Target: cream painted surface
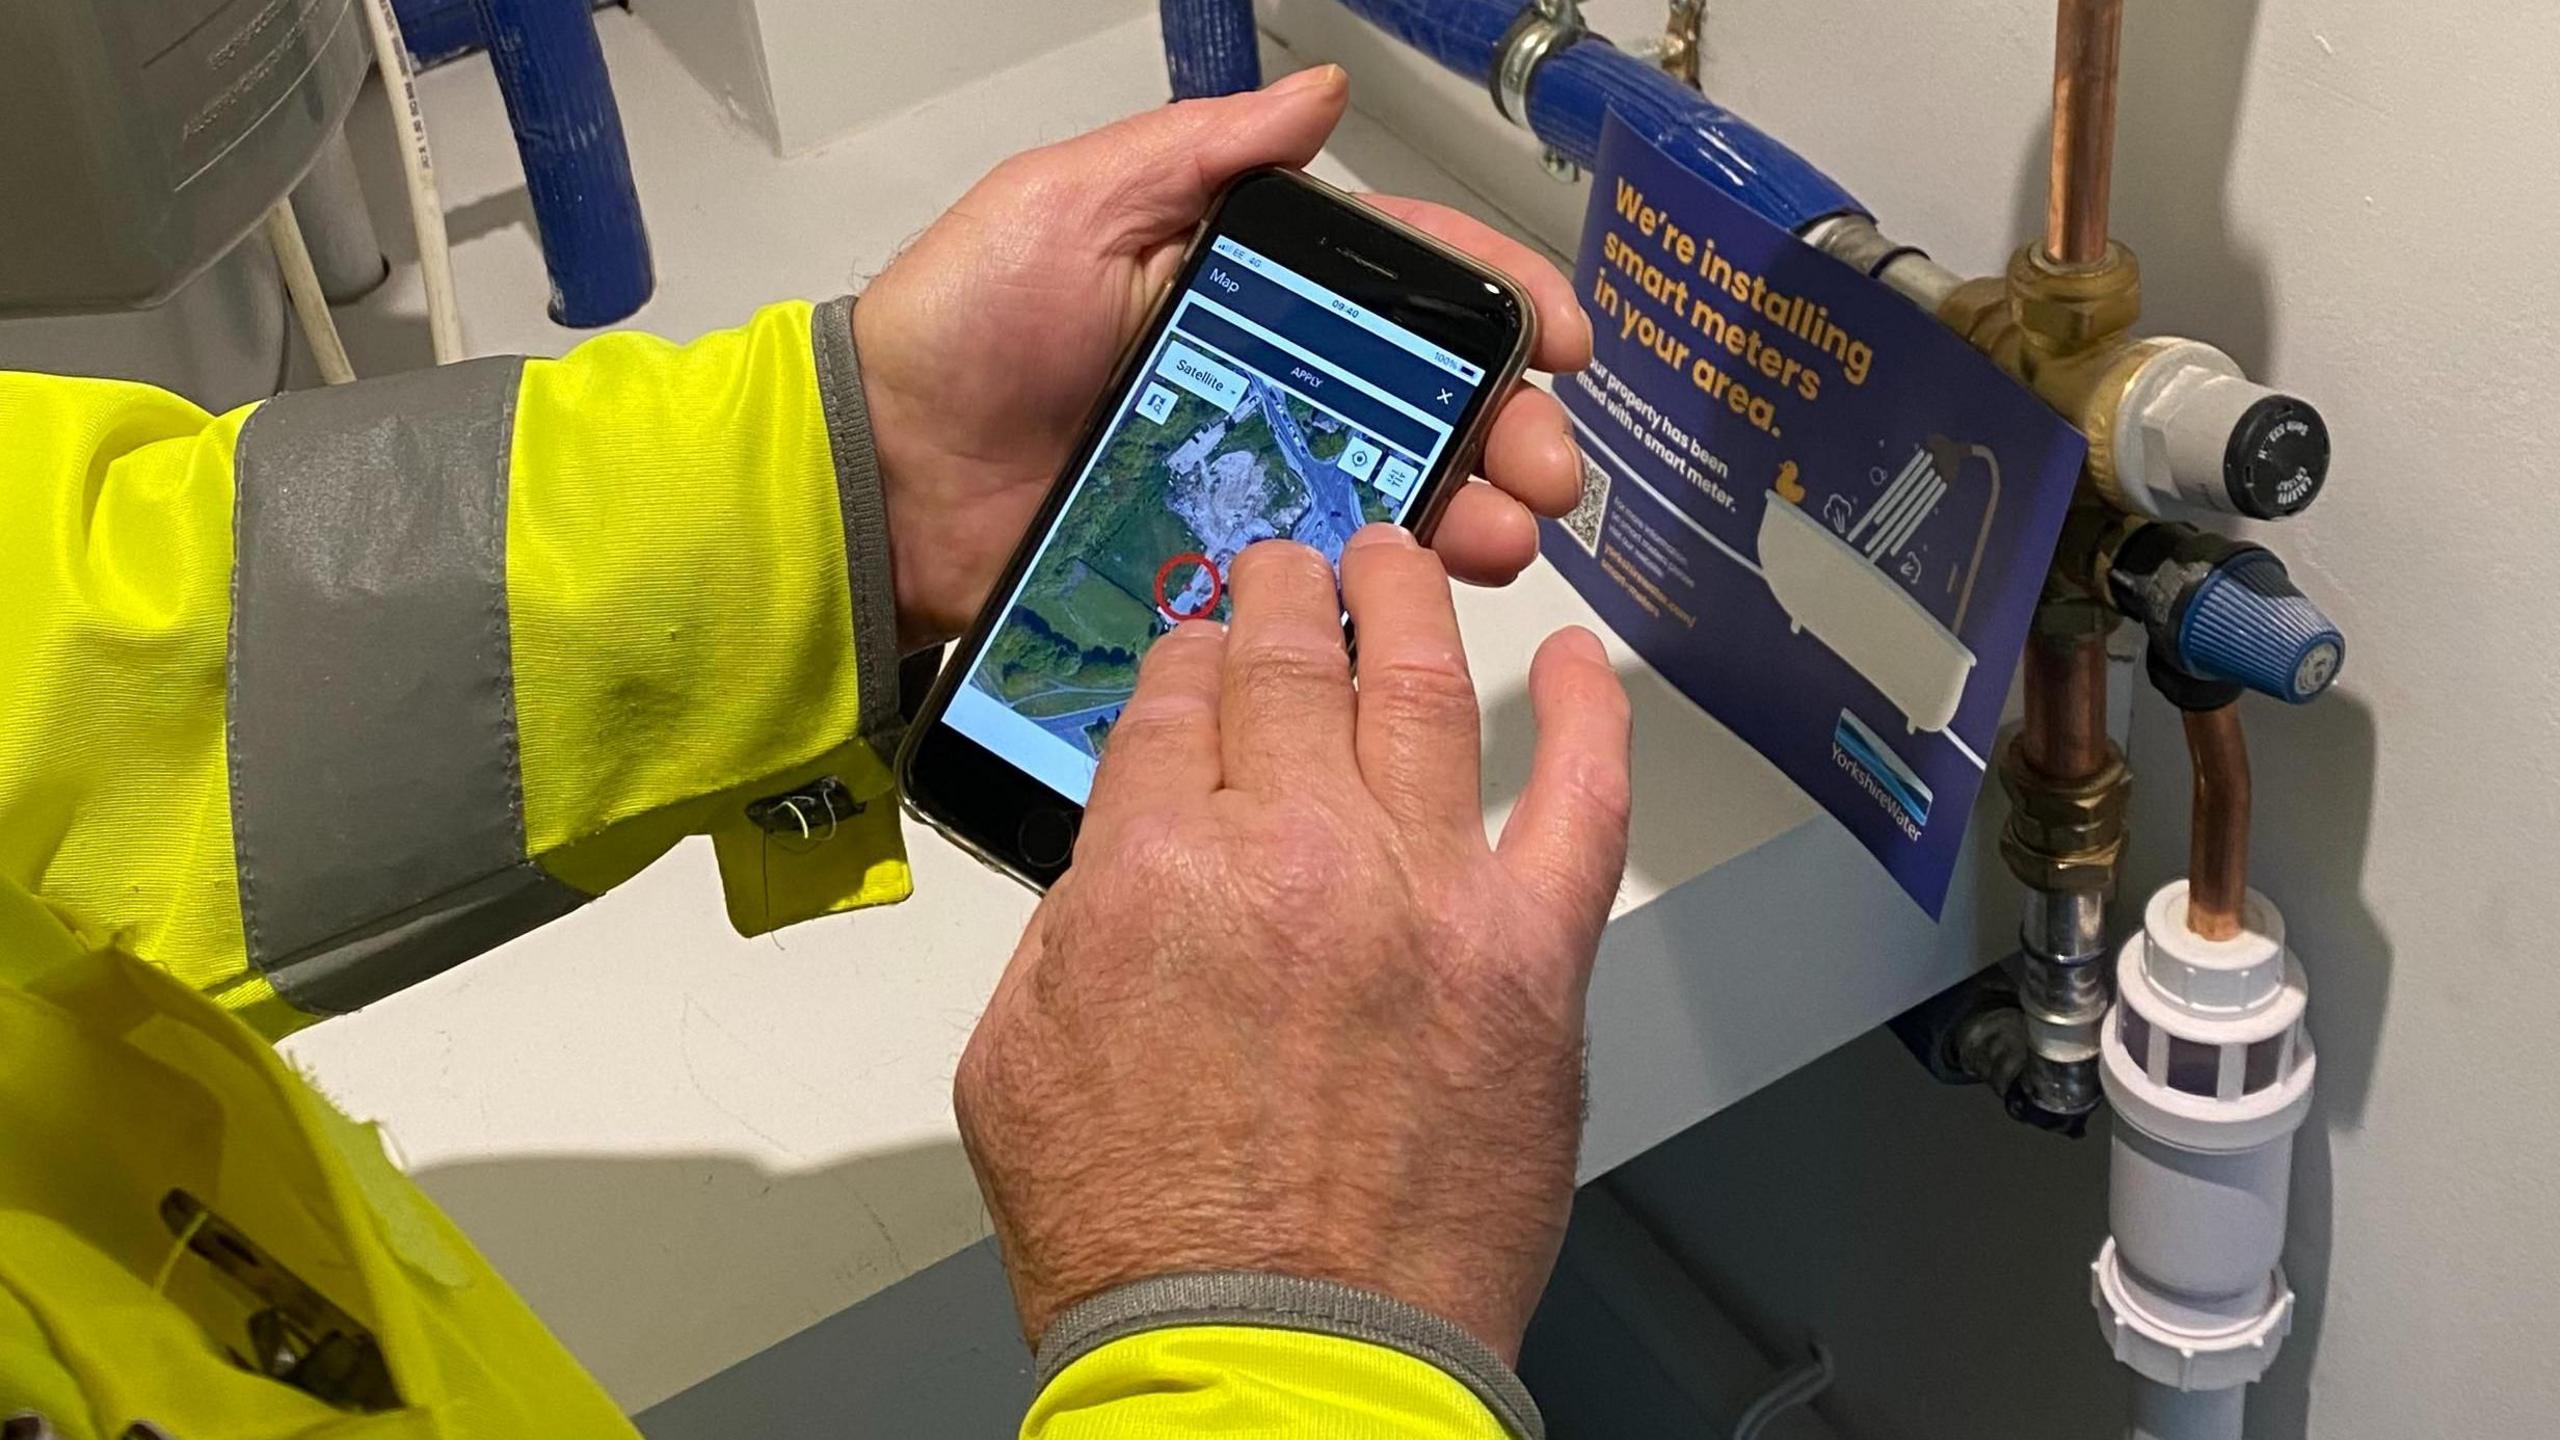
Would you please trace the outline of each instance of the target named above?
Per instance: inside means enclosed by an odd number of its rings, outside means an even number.
[[[749,943],[727,931],[707,847],[687,845],[616,894],[553,927],[287,1045],[298,1062],[355,1114],[384,1121],[403,1159],[626,1405],[653,1402],[956,1250],[985,1232],[946,1098],[953,1062],[1031,907],[1031,897],[915,828],[916,900]],[[679,338],[742,319],[760,301],[856,290],[998,158],[1158,102],[1165,82],[1154,20],[1143,17],[960,88],[812,154],[778,161],[751,119],[700,86],[668,44],[692,32],[599,13],[658,264],[659,292],[632,324]],[[1931,972],[1843,969],[1804,999],[1785,975],[1739,974],[1758,1004],[1723,1006],[1702,983],[1688,1009],[1627,1000],[1642,1025],[1594,1036],[1603,1080],[1593,1119],[1595,1154],[1632,1155],[1915,998]],[[547,288],[513,151],[486,64],[473,59],[430,71],[420,82],[454,234],[456,270],[473,349],[557,354],[579,339],[543,317]],[[1793,788],[1619,649],[1641,716],[1643,754],[1635,852],[1620,909],[1631,910],[1802,822],[1810,812]],[[1489,810],[1499,815],[1527,769],[1526,659],[1545,632],[1589,613],[1553,573],[1540,568],[1507,592],[1468,592],[1462,610],[1487,707]],[[425,364],[423,313],[403,225],[381,226],[398,268],[381,291],[339,314],[360,371]],[[1355,116],[1318,169],[1329,179],[1480,205],[1427,159]],[[379,95],[367,93],[354,124],[376,214],[398,214]],[[1682,1075],[1668,1092],[1637,1077]],[[1753,1029],[1720,1045],[1720,1025]]]
[[[1038,0],[1034,3],[960,6],[880,0],[632,0],[631,11],[662,36],[677,59],[736,119],[784,156],[812,149],[899,114],[959,87],[1150,11],[1149,0]]]
[[[767,71],[763,38],[754,0],[630,0],[630,12],[659,35],[673,55],[735,122],[756,133],[780,154],[782,146],[774,93]]]
[[[2347,1440],[2551,1433],[2560,1409],[2560,1268],[2548,1037],[2560,973],[2538,958],[2560,839],[2560,687],[2543,620],[2560,523],[2545,477],[2560,466],[2560,273],[2548,253],[2560,223],[2560,9],[2485,0],[2153,0],[2128,6],[2116,229],[2143,257],[2152,322],[2224,345],[2260,376],[2322,405],[2340,453],[2329,496],[2301,520],[2263,532],[2351,637],[2339,692],[2305,711],[2253,701],[2257,882],[2283,907],[2308,975],[2322,1064],[2316,1118],[2299,1142],[2288,1267],[2305,1300],[2297,1334],[2252,1403],[2253,1435]],[[1919,1074],[1871,1042],[1630,1168],[1649,1216],[1772,1336],[1823,1333],[1844,1367],[1829,1408],[1849,1433],[1884,1437],[2112,1435],[2121,1391],[2086,1311],[2084,1262],[2104,1228],[2103,1164],[2056,1153],[2047,1167],[1979,1092],[1907,1095]],[[1706,88],[1845,180],[1895,233],[1970,274],[1986,271],[2040,222],[2052,20],[2049,0],[1713,0]],[[2146,693],[2136,720],[2137,840],[2126,915],[2182,862],[2186,765],[2174,717]],[[1509,145],[1464,85],[1398,84],[1393,100],[1455,169]],[[1272,0],[1273,25],[1310,53],[1366,59],[1328,0]],[[1574,215],[1569,193],[1534,174],[1487,190],[1522,218]],[[1595,25],[1630,39],[1661,13],[1639,0],[1590,0]]]
[[[1154,10],[1149,0],[1029,0],[1025,3],[954,4],[936,0],[677,0],[681,3],[742,3],[752,12],[773,107],[776,138],[783,154],[800,153],[872,125],[1003,69],[1049,56],[1060,47]],[[1150,99],[1161,100],[1167,92],[1160,68]],[[1053,78],[1064,89],[1081,77],[1071,71]]]

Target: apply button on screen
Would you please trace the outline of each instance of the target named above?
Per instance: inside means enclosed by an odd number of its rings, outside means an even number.
[[[1177,341],[1170,345],[1159,368],[1159,374],[1215,405],[1222,411],[1232,411],[1248,389],[1246,379],[1235,371],[1219,364]]]

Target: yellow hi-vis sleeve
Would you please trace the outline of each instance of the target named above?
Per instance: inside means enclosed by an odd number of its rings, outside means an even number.
[[[887,755],[896,735],[895,625],[880,495],[846,303],[774,305],[743,326],[680,346],[630,333],[599,337],[559,360],[484,359],[283,397],[218,418],[145,385],[0,373],[0,601],[0,684],[0,881],[60,913],[84,940],[155,964],[271,1035],[370,1002],[554,918],[633,874],[689,833],[713,837],[734,924],[747,933],[908,893]],[[784,796],[785,835],[750,820],[750,805]],[[28,957],[0,952],[0,980],[27,978]]]
[[[1197,1437],[1320,1437],[1324,1440],[1543,1440],[1544,1426],[1534,1401],[1501,1356],[1452,1321],[1386,1294],[1310,1277],[1262,1271],[1170,1273],[1121,1285],[1076,1303],[1050,1321],[1034,1356],[1039,1392],[1021,1427],[1021,1440],[1187,1440]]]
[[[1477,1396],[1443,1369],[1397,1350],[1358,1340],[1278,1329],[1202,1325],[1149,1331],[1096,1349],[1064,1368],[1044,1389],[1021,1425],[1021,1440],[1368,1440],[1510,1440],[1510,1434]]]
[[[562,361],[527,361],[515,420],[507,557],[527,848],[552,874],[591,895],[621,882],[688,833],[714,837],[733,925],[751,935],[816,915],[904,898],[910,891],[888,758],[898,726],[894,608],[876,472],[857,476],[870,447],[850,351],[849,306],[775,305],[748,326],[679,347],[635,332],[599,337]],[[792,802],[787,829],[759,827],[747,806],[826,775],[839,779],[857,812],[837,814],[831,790]]]
[[[167,973],[85,943],[30,894],[0,886],[0,943],[15,959],[44,958],[27,985],[0,982],[0,1407],[1,1430],[69,1440],[225,1440],[638,1440],[624,1415],[460,1233],[387,1159],[376,1132],[339,1114],[254,1032]]]

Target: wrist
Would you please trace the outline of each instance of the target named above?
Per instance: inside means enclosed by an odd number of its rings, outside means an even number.
[[[1033,1416],[1166,1390],[1167,1372],[1189,1361],[1211,1361],[1201,1378],[1214,1382],[1268,1363],[1293,1376],[1291,1421],[1303,1425],[1312,1417],[1299,1407],[1324,1404],[1327,1377],[1350,1382],[1340,1400],[1366,1408],[1388,1400],[1410,1420],[1432,1415],[1443,1421],[1420,1432],[1437,1435],[1501,1435],[1513,1440],[1537,1440],[1544,1431],[1535,1403],[1501,1356],[1449,1319],[1381,1293],[1289,1275],[1232,1271],[1166,1275],[1116,1287],[1060,1313],[1038,1342],[1035,1379],[1043,1393]],[[1235,1395],[1219,1402],[1222,1407],[1251,1403]]]
[[[861,383],[878,470],[887,538],[890,590],[894,600],[900,654],[910,654],[954,639],[965,626],[967,615],[958,613],[945,592],[936,535],[944,523],[930,503],[931,487],[921,479],[940,469],[923,437],[929,433],[923,410],[897,382],[894,344],[882,336],[876,307],[856,303],[850,310],[854,348],[862,356]]]

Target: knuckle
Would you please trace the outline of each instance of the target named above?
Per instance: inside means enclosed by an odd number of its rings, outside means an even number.
[[[1146,779],[1149,755],[1160,755],[1166,743],[1182,740],[1198,730],[1205,706],[1158,701],[1143,705],[1133,700],[1112,727],[1112,742],[1106,749],[1097,772],[1096,790],[1119,778]],[[1194,713],[1179,713],[1185,708]]]
[[[1569,755],[1559,767],[1555,780],[1570,802],[1598,820],[1612,832],[1623,832],[1630,823],[1633,803],[1632,784],[1626,767],[1589,754]]]
[[[1153,688],[1160,687],[1185,667],[1206,663],[1214,665],[1216,653],[1223,648],[1223,634],[1207,621],[1188,621],[1149,644],[1139,662],[1139,683],[1133,692],[1136,698],[1145,698]]]
[[[1262,889],[1274,913],[1282,915],[1308,915],[1338,897],[1335,868],[1313,851],[1291,848],[1275,852],[1264,865]]]
[[[1264,903],[1276,914],[1304,920],[1338,912],[1344,895],[1361,889],[1353,855],[1360,845],[1331,810],[1311,798],[1276,804],[1265,815],[1247,852]]]
[[[1343,560],[1344,583],[1403,609],[1426,603],[1435,591],[1446,591],[1450,581],[1444,559],[1428,545],[1416,543],[1409,546],[1370,545],[1347,551]]]
[[[1284,539],[1267,539],[1253,543],[1241,552],[1230,567],[1231,575],[1241,584],[1257,584],[1321,578],[1329,586],[1334,572],[1321,553],[1300,542]]]
[[[1242,646],[1229,657],[1246,699],[1256,699],[1267,690],[1298,690],[1347,687],[1351,678],[1347,652],[1339,643],[1325,644],[1287,637],[1265,637]]]
[[[1208,724],[1215,716],[1214,698],[1194,690],[1152,690],[1143,686],[1134,692],[1111,729],[1116,744],[1105,749],[1105,760],[1131,737],[1143,737],[1146,744],[1192,732]]]
[[[1373,547],[1371,553],[1393,571],[1411,572],[1408,578],[1411,583],[1446,585],[1447,573],[1445,563],[1437,552],[1425,546],[1417,544],[1409,547]]]
[[[1216,648],[1222,647],[1226,633],[1225,627],[1216,621],[1204,618],[1192,618],[1179,622],[1150,648],[1150,657],[1160,652],[1180,654],[1203,647]]]
[[[1417,653],[1364,661],[1360,673],[1360,694],[1363,711],[1382,706],[1390,724],[1411,724],[1442,728],[1475,721],[1479,708],[1477,692],[1462,652],[1453,647],[1446,650]]]

